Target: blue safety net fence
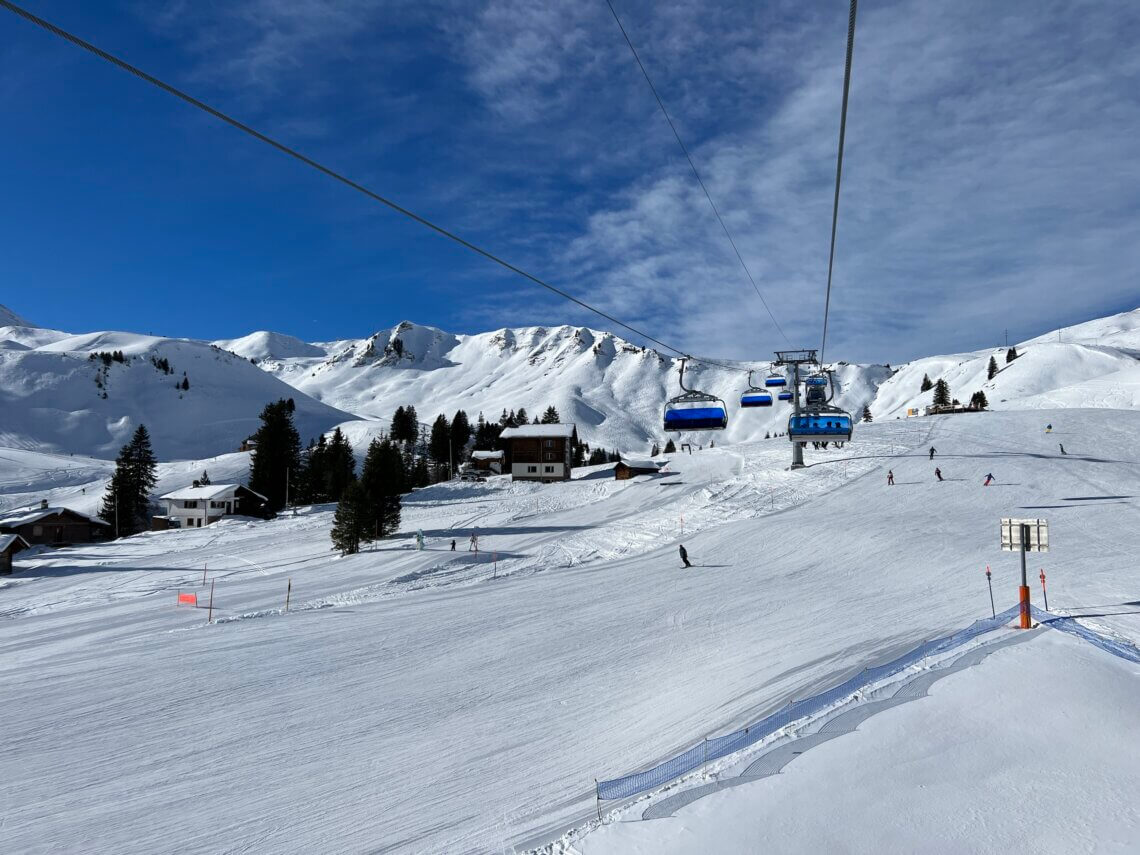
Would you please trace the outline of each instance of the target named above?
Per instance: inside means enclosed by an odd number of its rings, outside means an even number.
[[[1106,637],[1083,625],[1073,618],[1053,614],[1031,605],[1031,614],[1040,624],[1077,636],[1114,655],[1135,663],[1140,663],[1140,649],[1126,641]]]
[[[905,670],[927,657],[945,652],[1004,625],[1019,614],[1019,608],[1015,606],[991,618],[977,621],[969,627],[942,638],[926,642],[890,662],[867,669],[834,687],[811,697],[796,701],[760,720],[732,733],[708,739],[650,769],[597,783],[597,797],[602,800],[622,799],[653,789],[699,768],[706,763],[726,756],[756,743],[794,722],[825,710],[870,685]]]

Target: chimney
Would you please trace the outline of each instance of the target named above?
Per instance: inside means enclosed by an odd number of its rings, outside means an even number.
[[[192,487],[195,488],[199,488],[201,485],[199,480],[195,479],[192,483]]]
[[[47,510],[49,506],[47,499],[42,499],[40,505],[40,510]]]

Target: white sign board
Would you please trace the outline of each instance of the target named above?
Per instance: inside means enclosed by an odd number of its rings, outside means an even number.
[[[1027,536],[1024,546],[1026,552],[1045,552],[1049,549],[1047,520],[1041,519],[1029,519],[1001,518],[1001,550],[1006,551],[1022,551],[1022,528],[1027,525]]]

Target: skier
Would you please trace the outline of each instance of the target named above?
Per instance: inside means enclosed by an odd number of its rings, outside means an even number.
[[[478,552],[478,536],[473,533],[470,537],[469,544],[469,552],[474,551]]]
[[[1046,425],[1045,432],[1047,433],[1051,433],[1052,431],[1052,425],[1051,423]]]
[[[994,479],[993,473],[987,473],[983,486],[989,486]]]
[[[416,536],[417,550],[423,551],[424,547],[424,535],[422,530],[417,530]]]
[[[450,544],[451,551],[456,551],[456,541],[457,540],[453,539],[451,541],[451,546]]]
[[[679,551],[680,557],[686,569],[691,567],[688,557],[687,551],[683,545],[679,545]]]
[[[932,446],[929,450],[929,459],[932,461],[936,453],[936,449]]]
[[[1063,443],[1059,443],[1060,451],[1061,455],[1066,455],[1067,453],[1064,448]]]
[[[944,480],[940,469],[936,467],[935,472],[936,477],[939,482],[941,482]]]
[[[887,481],[888,485],[894,485],[894,481],[893,470],[888,471]]]

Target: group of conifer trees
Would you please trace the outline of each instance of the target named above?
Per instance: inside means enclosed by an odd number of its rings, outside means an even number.
[[[145,425],[140,424],[134,433],[130,442],[122,447],[116,459],[116,467],[105,493],[99,516],[110,525],[116,537],[128,536],[148,529],[151,510],[150,495],[157,481],[157,463]]]

